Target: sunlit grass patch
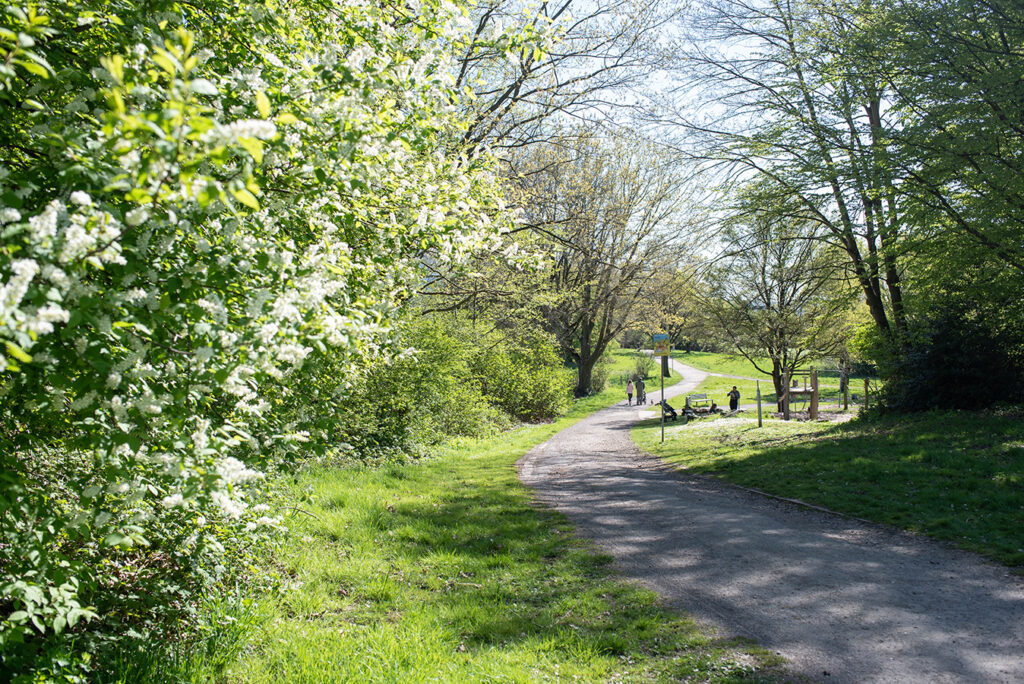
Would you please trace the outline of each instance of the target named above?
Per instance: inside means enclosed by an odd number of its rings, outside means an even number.
[[[775,411],[776,396],[771,376],[763,374],[754,367],[752,363],[742,356],[722,353],[674,351],[672,356],[677,361],[708,372],[752,378],[746,379],[711,376],[707,378],[694,392],[705,393],[720,405],[728,406],[727,392],[735,385],[741,394],[740,405],[755,404],[757,384],[754,380],[760,380],[760,390],[765,411]],[[823,409],[834,410],[842,400],[837,371],[823,371],[819,377],[819,401]],[[850,395],[857,398],[849,400],[852,407],[863,403],[864,397],[863,378],[858,377],[850,380]],[[806,410],[806,401],[796,398],[794,410]],[[878,379],[872,378],[871,393],[879,391]],[[767,359],[761,359],[763,368],[770,368],[772,363]],[[799,376],[800,386],[802,389],[805,377]]]
[[[710,372],[749,377],[754,378],[762,377],[761,373],[755,368],[751,362],[741,355],[712,352],[701,352],[697,351],[689,352],[674,350],[672,354],[672,358],[682,363]],[[762,367],[770,367],[771,361],[765,358],[760,360]]]

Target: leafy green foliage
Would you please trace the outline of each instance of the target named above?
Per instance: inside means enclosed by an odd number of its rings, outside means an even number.
[[[198,600],[249,574],[246,557],[257,555],[276,537],[281,519],[268,514],[263,473],[307,441],[322,447],[346,416],[341,408],[372,366],[392,355],[387,332],[409,296],[421,260],[452,261],[496,236],[501,201],[486,157],[463,154],[455,143],[466,123],[457,116],[449,61],[468,24],[462,10],[448,2],[420,2],[415,16],[396,6],[255,0],[70,0],[53,3],[4,4],[0,19],[0,504],[0,671],[25,678],[106,666],[107,655],[172,641],[196,622]]]
[[[1024,218],[1020,197],[1024,194],[1024,172],[1019,161],[1024,148],[1024,131],[1019,114],[1024,103],[1024,64],[1019,57],[1024,44],[1024,8],[1014,0],[992,0],[981,3],[964,0],[927,0],[895,4],[884,11],[884,19],[867,37],[886,45],[884,66],[895,85],[892,109],[901,122],[891,133],[895,164],[907,179],[903,186],[906,216],[927,236],[955,235],[958,248],[974,255],[977,262],[992,256],[1019,276],[1024,270],[1024,251],[1021,247],[1018,228]]]
[[[541,333],[535,332],[523,337],[505,339],[482,350],[473,364],[475,372],[481,380],[483,392],[490,402],[518,420],[531,422],[555,418],[567,410],[572,394],[572,375],[563,366],[552,340]]]
[[[652,356],[642,351],[637,351],[633,353],[634,363],[634,374],[636,378],[645,380],[653,376],[655,373],[660,371],[660,366],[659,361]]]
[[[649,312],[644,300],[658,273],[671,271],[682,248],[682,229],[677,218],[684,176],[670,162],[658,163],[659,150],[622,139],[602,140],[589,131],[569,131],[515,159],[524,221],[547,237],[544,248],[553,265],[549,285],[554,297],[541,308],[548,329],[554,332],[564,356],[574,362],[578,371],[574,393],[578,398],[603,388],[604,380],[595,367],[612,341]]]
[[[400,461],[454,437],[474,437],[509,428],[517,422],[547,420],[566,413],[571,396],[571,373],[563,367],[552,342],[541,334],[523,335],[493,328],[483,320],[475,327],[459,316],[433,315],[406,320],[394,332],[392,343],[405,351],[370,368],[336,407],[338,430],[317,440],[312,439],[304,446],[335,461],[379,461],[389,456]]]
[[[1016,0],[929,0],[874,3],[804,1],[750,5],[740,2],[706,3],[695,18],[705,45],[689,54],[682,77],[708,89],[708,98],[722,114],[714,126],[695,115],[686,123],[707,142],[694,156],[732,163],[737,181],[722,183],[735,215],[743,218],[765,206],[786,207],[781,215],[796,225],[805,220],[804,237],[812,241],[820,230],[844,255],[844,277],[858,285],[876,332],[857,342],[885,376],[894,372],[890,406],[923,405],[915,387],[937,398],[942,364],[953,364],[962,383],[1008,367],[995,359],[1005,355],[1018,359],[1024,346],[1024,318],[1018,305],[1024,267],[1019,228],[1024,218],[1024,168],[1023,87],[1024,9]],[[758,202],[744,207],[740,191],[751,177],[759,180]],[[953,342],[961,350],[932,354],[928,345]],[[968,321],[961,326],[949,312],[963,310]]]
[[[933,318],[917,323],[916,332],[888,370],[888,380],[881,398],[885,409],[904,411],[920,411],[937,408],[958,408],[981,409],[1001,404],[1024,402],[1024,359],[1020,358],[1021,338],[1019,330],[1001,330],[992,324],[999,318],[980,317],[968,307],[962,306],[955,311],[936,312]]]

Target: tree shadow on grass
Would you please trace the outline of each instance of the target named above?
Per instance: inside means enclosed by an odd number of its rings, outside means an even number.
[[[383,502],[376,512],[362,516],[362,524],[372,531],[381,556],[388,559],[392,583],[386,592],[371,577],[349,584],[346,589],[356,610],[348,612],[351,621],[382,626],[412,603],[434,616],[451,636],[450,648],[486,671],[491,660],[517,659],[523,667],[566,676],[573,671],[585,680],[599,681],[618,673],[645,680],[695,678],[705,681],[777,681],[777,658],[737,642],[717,639],[700,630],[695,623],[660,604],[652,592],[617,578],[611,570],[611,557],[598,554],[577,538],[563,516],[531,506],[525,490],[512,478],[508,463],[475,464],[465,476],[456,467],[438,475],[451,478],[446,492],[439,498],[398,497],[394,505]],[[326,544],[345,543],[328,530],[319,540]],[[430,679],[431,673],[417,673],[420,678]]]

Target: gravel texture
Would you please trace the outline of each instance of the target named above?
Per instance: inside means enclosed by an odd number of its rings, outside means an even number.
[[[615,557],[617,570],[658,592],[669,602],[718,629],[722,634],[748,637],[785,657],[793,674],[824,682],[1024,682],[1024,581],[1000,566],[968,553],[903,532],[768,498],[715,480],[669,469],[656,459],[637,450],[628,433],[642,411],[623,402],[583,420],[530,451],[519,463],[520,479],[533,488],[542,502],[566,514],[599,548]],[[665,392],[668,397],[690,391],[703,379],[704,373],[676,363],[685,380]],[[648,392],[654,402],[660,393]]]

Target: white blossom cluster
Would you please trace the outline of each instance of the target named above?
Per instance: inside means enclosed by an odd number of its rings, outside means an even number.
[[[102,121],[69,137],[68,163],[88,167],[89,174],[69,174],[80,186],[45,191],[0,165],[0,197],[18,197],[18,207],[0,204],[0,393],[20,400],[18,410],[35,420],[68,426],[100,479],[114,473],[118,485],[102,499],[131,512],[75,518],[99,539],[121,539],[124,524],[151,520],[151,536],[161,515],[215,517],[254,533],[283,525],[264,507],[247,503],[264,477],[256,463],[332,434],[333,404],[311,401],[341,397],[369,359],[386,351],[388,326],[415,281],[419,259],[459,260],[498,230],[489,215],[498,212],[496,183],[483,161],[447,151],[461,130],[452,98],[449,46],[457,45],[467,23],[464,14],[450,3],[421,2],[421,16],[399,32],[392,17],[370,3],[341,3],[315,43],[304,33],[253,34],[249,54],[262,56],[226,69],[213,57],[218,45],[195,46],[185,26],[174,38],[154,43],[141,34],[125,51],[88,70],[92,86],[66,92],[68,108],[48,114],[64,128]],[[314,6],[300,1],[281,8],[275,26],[304,26]],[[270,11],[263,2],[241,2],[238,15],[256,17]],[[48,133],[41,122],[30,132],[42,139]],[[102,501],[82,491],[82,506]],[[368,38],[348,49],[353,32]],[[162,20],[178,26],[182,18],[169,14]]]

